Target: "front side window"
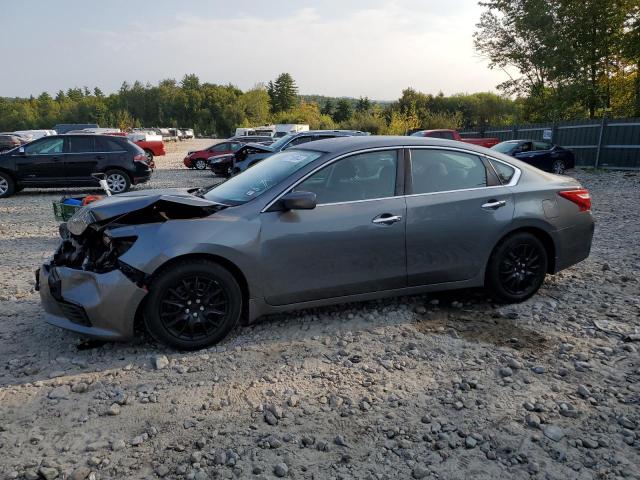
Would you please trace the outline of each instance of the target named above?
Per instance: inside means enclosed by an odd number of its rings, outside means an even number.
[[[68,148],[69,153],[79,153],[94,152],[94,141],[93,137],[87,136],[79,136],[77,137],[69,137],[68,142]]]
[[[485,187],[487,183],[486,169],[480,158],[471,154],[453,151],[430,149],[412,149],[411,154],[411,170],[412,194],[431,193]]]
[[[397,150],[388,150],[358,154],[339,160],[320,170],[295,187],[295,191],[308,191],[316,194],[318,204],[325,204],[391,197],[395,195],[396,174],[397,166]]]
[[[222,152],[229,151],[229,143],[222,143],[214,146],[211,150],[211,151],[216,152]]]
[[[35,155],[55,154],[62,153],[63,149],[64,138],[53,138],[51,139],[47,139],[42,141],[29,144],[24,147],[25,153]]]
[[[303,150],[290,150],[272,155],[236,176],[210,190],[204,195],[206,199],[225,204],[238,205],[245,203],[259,196],[267,190],[277,185],[294,173],[322,155],[322,152]]]
[[[538,151],[542,151],[549,150],[551,149],[551,145],[549,143],[540,141],[534,141],[533,144],[533,150]]]

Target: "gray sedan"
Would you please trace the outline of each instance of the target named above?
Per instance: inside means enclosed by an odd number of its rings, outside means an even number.
[[[545,277],[585,259],[589,255],[594,227],[588,191],[572,178],[546,173],[496,151],[450,141],[415,137],[350,137],[316,141],[276,154],[217,187],[188,191],[147,190],[118,195],[84,207],[61,230],[62,241],[55,255],[38,270],[38,281],[46,322],[94,337],[122,340],[131,338],[138,318],[154,338],[178,349],[198,349],[220,341],[237,323],[251,321],[264,314],[390,296],[484,286],[497,302],[521,302],[535,294]]]

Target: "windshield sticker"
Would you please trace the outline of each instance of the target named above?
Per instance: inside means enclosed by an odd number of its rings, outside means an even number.
[[[245,194],[247,196],[251,196],[256,193],[256,191],[252,189],[248,190]]]

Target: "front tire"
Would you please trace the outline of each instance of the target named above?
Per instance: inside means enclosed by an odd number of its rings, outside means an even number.
[[[485,286],[495,300],[502,303],[518,303],[526,300],[535,294],[543,283],[547,271],[548,261],[546,250],[541,241],[535,235],[525,232],[521,232],[508,236],[498,244],[492,253],[486,270]]]
[[[205,170],[207,165],[205,160],[201,159],[197,159],[194,164],[194,168],[198,170]]]
[[[4,198],[8,197],[12,195],[16,192],[16,185],[13,179],[10,175],[0,171],[0,198]]]
[[[144,311],[144,322],[149,333],[158,341],[166,345],[182,350],[197,350],[214,344],[222,340],[238,323],[242,312],[242,292],[235,278],[229,271],[218,264],[207,260],[187,260],[162,272],[151,284]]]
[[[105,172],[107,184],[111,193],[116,194],[126,192],[130,189],[131,181],[128,175],[124,172],[120,170],[113,169]]]

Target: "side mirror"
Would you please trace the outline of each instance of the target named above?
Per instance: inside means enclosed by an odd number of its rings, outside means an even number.
[[[279,203],[284,210],[310,210],[316,208],[316,194],[311,192],[301,191],[293,191],[295,192],[290,192],[282,197]]]

